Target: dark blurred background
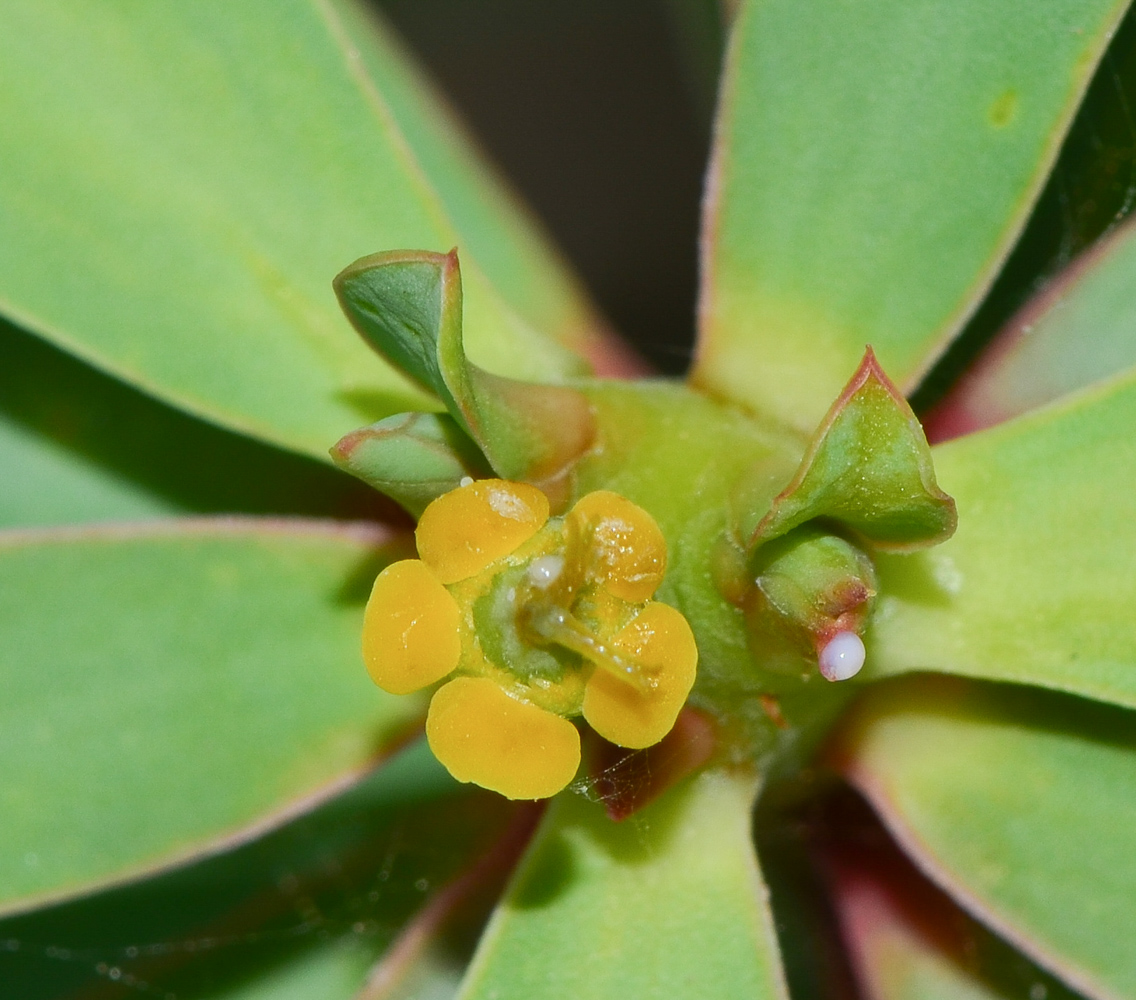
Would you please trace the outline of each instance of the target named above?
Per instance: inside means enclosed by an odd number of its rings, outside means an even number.
[[[722,36],[717,0],[376,0],[494,161],[541,220],[616,328],[664,372],[681,373],[689,360],[694,328],[699,202],[709,139]]]

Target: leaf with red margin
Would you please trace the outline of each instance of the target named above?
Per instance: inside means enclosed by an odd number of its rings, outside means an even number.
[[[1074,1000],[1077,996],[960,909],[947,894],[925,878],[887,835],[862,799],[846,789],[828,801],[822,815],[817,859],[827,881],[849,959],[865,1000],[1040,1000]]]
[[[459,242],[467,254],[467,338],[471,351],[488,369],[518,377],[557,377],[586,368],[555,336],[580,343],[591,316],[540,237],[514,209],[495,215],[507,200],[456,136],[413,120],[438,105],[424,89],[409,98],[406,59],[359,0],[280,0],[270,5],[109,3],[85,10],[54,0],[10,0],[0,7],[0,124],[7,150],[0,178],[0,311],[17,324],[166,401],[227,427],[327,461],[327,445],[357,424],[430,405],[400,374],[368,354],[339,315],[327,282],[347,262],[376,249],[413,246],[443,250]],[[474,263],[483,248],[494,277]]]
[[[5,763],[0,775],[0,911],[11,912],[141,876],[244,841],[354,782],[414,729],[425,703],[380,692],[366,678],[358,646],[363,604],[375,575],[388,560],[406,555],[408,540],[376,526],[313,521],[220,518],[88,529],[0,533],[0,753]]]
[[[1085,254],[1011,320],[923,422],[932,441],[944,441],[997,424],[1136,365],[1136,223],[1130,222]]]
[[[1136,733],[1130,711],[1043,691],[938,678],[915,678],[867,691],[832,754],[836,765],[867,798],[906,852],[922,870],[979,919],[1070,986],[1093,998],[1129,998],[1136,989],[1136,909],[1132,904],[1136,873]]]
[[[1100,59],[1128,4],[1117,0],[1051,0],[1043,4],[1001,5],[984,0],[956,0],[946,3],[877,0],[865,5],[837,0],[750,0],[740,4],[728,50],[703,220],[699,344],[692,380],[707,390],[808,433],[869,340],[902,389],[910,391],[983,299],[1027,220]]]
[[[1039,685],[1136,707],[1136,581],[1132,555],[1136,548],[1136,440],[1128,430],[1136,424],[1136,376],[1129,374],[996,427],[934,447],[936,470],[958,503],[959,527],[953,538],[931,550],[905,555],[876,555],[880,593],[866,641],[866,678],[926,670]]]

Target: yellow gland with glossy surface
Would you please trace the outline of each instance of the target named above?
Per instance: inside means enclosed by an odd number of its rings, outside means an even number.
[[[596,568],[606,589],[626,602],[639,603],[650,599],[658,588],[665,574],[667,551],[665,538],[651,515],[619,494],[609,491],[595,491],[584,496],[573,508],[569,516],[583,532],[589,535]]]
[[[549,501],[543,492],[531,485],[497,479],[486,479],[470,483],[437,498],[423,512],[416,530],[417,549],[422,560],[443,584],[452,584],[476,575],[498,560],[509,554],[538,532],[549,518]]]
[[[669,605],[652,602],[610,641],[614,651],[646,672],[651,682],[647,690],[639,690],[605,670],[596,669],[586,685],[583,703],[583,715],[593,729],[607,740],[625,747],[637,749],[656,744],[671,730],[695,680],[698,652],[694,636],[684,616]]]
[[[457,666],[461,652],[460,624],[461,612],[456,601],[422,561],[411,559],[390,564],[377,577],[365,610],[362,641],[363,655],[369,675],[378,686],[392,694],[408,694],[441,680]]]
[[[536,799],[550,797],[563,789],[574,778],[580,762],[580,742],[577,728],[568,720],[510,696],[495,681],[480,677],[458,677],[437,690],[431,702],[426,724],[427,741],[436,757],[458,781],[471,782],[512,799]]]

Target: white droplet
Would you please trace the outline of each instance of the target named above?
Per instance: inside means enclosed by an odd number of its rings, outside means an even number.
[[[847,631],[843,631],[836,634],[821,651],[818,658],[820,672],[828,681],[839,681],[846,680],[856,675],[864,665],[866,654],[864,644],[857,634]]]
[[[535,559],[528,567],[527,574],[531,583],[539,589],[546,589],[554,583],[564,569],[564,557],[556,555],[550,555]]]
[[[468,476],[465,476],[460,479],[459,483],[460,487],[465,487],[471,485],[474,481],[472,477]]]

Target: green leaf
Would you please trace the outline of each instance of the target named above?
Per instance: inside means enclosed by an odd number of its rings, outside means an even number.
[[[930,416],[928,423],[938,439],[958,436],[1011,418],[1136,365],[1136,290],[1136,229],[1130,223],[1082,257],[1011,321]]]
[[[945,4],[924,0],[886,0],[868,5],[829,0],[803,5],[792,0],[749,0],[738,16],[728,56],[704,230],[705,253],[700,345],[694,379],[710,391],[767,411],[807,432],[814,425],[869,341],[902,388],[909,391],[980,301],[1026,220],[1099,58],[1127,4],[1118,0],[1063,0],[1026,7],[971,0]]]
[[[941,889],[927,880],[883,831],[865,803],[846,788],[829,800],[831,813],[813,819],[814,854],[818,837],[824,842],[821,867],[825,870],[847,957],[860,984],[859,995],[881,1000],[1076,1000],[1077,995],[962,910]]]
[[[464,477],[483,478],[492,474],[483,456],[457,423],[448,415],[431,413],[414,413],[396,415],[347,435],[330,450],[337,465],[398,502],[414,517],[419,517],[427,505],[439,496],[457,488]]]
[[[279,450],[196,420],[96,371],[39,339],[0,321],[0,463],[4,485],[0,492],[0,527],[30,527],[107,520],[137,520],[181,513],[243,511],[247,513],[308,514],[376,518],[387,512],[384,502],[367,488],[313,460]]]
[[[864,881],[840,882],[836,903],[843,913],[843,929],[863,994],[878,1000],[1014,1000],[1042,995],[1047,1000],[1075,1000],[1075,995],[1043,973],[1029,968],[1029,964],[982,928],[936,898],[936,911],[904,911],[903,902],[894,898],[890,887]]]
[[[952,935],[934,935],[908,919],[885,890],[865,881],[842,881],[838,887],[837,904],[843,917],[842,928],[863,993],[878,1000],[996,1000],[1007,996],[979,978],[967,967],[966,954]]]
[[[424,706],[417,699],[386,696],[367,680],[358,649],[363,604],[377,570],[406,545],[377,529],[337,527],[317,522],[220,519],[119,529],[11,532],[0,536],[0,669],[5,696],[0,706],[0,812],[0,910],[11,911],[129,878],[237,841],[315,802],[365,770],[412,725]]]
[[[441,400],[451,415],[476,442],[495,470],[505,478],[542,481],[563,479],[572,463],[591,445],[595,431],[590,406],[578,392],[562,386],[536,385],[493,375],[467,360],[463,344],[463,287],[457,253],[441,254],[419,251],[391,251],[366,256],[342,270],[333,284],[345,313],[368,343]]]
[[[914,414],[879,366],[870,348],[856,371],[819,426],[792,482],[774,499],[773,506],[758,525],[750,544],[752,550],[815,518],[827,518],[851,528],[878,548],[888,550],[908,550],[937,544],[952,535],[957,521],[954,503],[936,484],[931,454],[921,428]]]
[[[201,998],[300,995],[348,999],[356,994],[375,958],[396,949],[406,929],[434,911],[514,826],[518,811],[502,798],[458,785],[433,758],[423,741],[418,741],[341,796],[252,843],[156,877],[0,922],[0,982],[22,1000],[46,1000],[116,983],[123,992]]]
[[[396,33],[375,18],[374,5],[334,0],[334,9],[365,68],[445,208],[463,243],[463,256],[474,256],[495,288],[527,323],[595,362],[605,350],[602,321],[595,315],[582,289],[546,237],[540,225],[500,179],[492,166],[481,161],[476,145],[466,137],[464,127],[400,44]]]
[[[1064,283],[1063,272],[1077,273],[1077,260],[1112,233],[1134,205],[1130,186],[1136,164],[1132,110],[1136,97],[1136,9],[1130,6],[1111,38],[1101,64],[1083,98],[1046,183],[1015,246],[983,302],[959,336],[913,394],[911,400],[933,442],[955,435],[943,433],[934,406],[951,390],[999,331],[1011,329],[1032,309],[1031,302],[1040,293],[1045,298]]]
[[[461,201],[460,166],[451,147],[446,200],[439,197],[395,120],[409,121],[409,104],[393,115],[367,67],[381,61],[387,45],[359,14],[338,0],[291,0],[269,5],[139,5],[119,0],[81,11],[56,0],[15,0],[0,11],[0,129],[6,137],[5,168],[0,176],[0,311],[37,333],[189,411],[325,460],[327,445],[350,427],[397,412],[427,408],[424,397],[365,351],[338,314],[328,281],[346,263],[378,248],[408,246],[444,250],[467,237],[447,217],[446,204]],[[578,370],[580,362],[510,311],[474,264],[478,246],[510,242],[519,222],[491,228],[486,218],[469,233],[467,336],[474,356],[492,370],[519,376],[552,376]],[[510,287],[542,277],[540,267],[511,279]]]
[[[608,819],[602,805],[569,793],[558,798],[483,938],[460,996],[464,1000],[499,997],[655,1000],[661,998],[785,997],[774,934],[751,840],[752,779],[715,772],[706,772],[674,789],[620,825]]]
[[[327,943],[320,943],[315,948],[295,951],[290,957],[256,976],[229,982],[219,989],[211,989],[203,995],[203,1000],[313,1000],[353,1000],[362,982],[373,951],[365,944],[346,937]]]
[[[988,925],[1075,988],[1093,997],[1127,997],[1136,992],[1136,954],[1130,946],[1136,927],[1131,888],[1136,881],[1136,747],[1131,712],[1044,692],[923,679],[879,690],[867,697],[839,753],[844,771],[873,804],[896,837],[924,870]]]
[[[1048,409],[932,449],[939,477],[958,502],[959,528],[952,540],[924,553],[876,558],[881,593],[873,625],[867,637],[870,677],[919,669],[1033,683],[1136,707],[1136,577],[1131,569],[1136,527],[1136,440],[1127,430],[1136,424],[1136,377],[1127,376]]]

